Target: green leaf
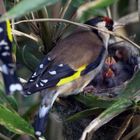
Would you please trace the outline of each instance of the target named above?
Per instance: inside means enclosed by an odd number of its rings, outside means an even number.
[[[12,109],[17,110],[18,110],[17,102],[16,101],[14,97],[12,96],[6,96],[6,93],[4,91],[4,84],[3,86],[0,82],[0,104],[7,106],[9,109],[14,110]]]
[[[94,112],[97,110],[99,110],[99,108],[90,108],[92,109],[87,109],[83,111],[77,113],[67,118],[66,121],[72,122],[80,119],[83,118],[90,116],[96,113]]]
[[[86,1],[84,0],[72,0],[72,4],[74,7],[78,7],[84,3]]]
[[[95,131],[106,123],[108,122],[116,116],[125,111],[129,106],[134,105],[135,101],[137,100],[138,103],[139,99],[140,98],[135,98],[140,95],[140,90],[139,92],[140,86],[139,88],[140,76],[140,71],[136,73],[134,77],[128,84],[126,88],[122,91],[120,96],[117,101],[113,104],[107,109],[104,111],[88,125],[84,132],[82,136],[82,140],[83,139],[86,137],[87,133],[91,132],[93,130]]]
[[[130,80],[127,86],[122,92],[120,95],[120,98],[125,97],[123,98],[128,98],[128,97],[132,99],[136,97],[134,96],[136,96],[140,95],[140,90],[139,92],[140,88],[140,83],[139,85],[140,81],[140,71],[138,71],[134,76],[132,80]]]
[[[115,2],[119,0],[99,0],[97,1],[93,1],[83,4],[85,5],[80,6],[78,10],[77,11],[77,15],[78,19],[80,19],[82,21],[87,20],[84,18],[87,18],[91,16],[91,13],[93,17],[94,13],[96,16],[97,14],[97,10],[101,9],[100,10],[109,6]],[[98,14],[99,16],[100,14],[101,13]]]
[[[5,106],[1,105],[0,106],[0,124],[4,126],[9,130],[17,134],[28,134],[26,135],[34,136],[34,131],[32,127],[31,128],[30,124],[20,117],[17,113],[6,108]]]
[[[85,95],[87,96],[83,95],[78,95],[74,97],[75,99],[82,103],[86,106],[92,108],[94,107],[97,108],[95,107],[104,108],[102,109],[110,107],[115,101],[113,100],[105,100],[100,98],[96,96],[90,95]]]
[[[23,60],[25,64],[30,70],[34,71],[35,67],[36,69],[37,63],[38,65],[40,61],[37,59],[35,55],[31,54],[32,53],[28,51],[28,47],[24,46],[22,50],[22,54]]]
[[[20,17],[30,12],[31,12],[41,9],[42,7],[51,5],[57,2],[59,0],[23,0],[21,1],[10,10],[0,18],[0,21],[8,19]]]
[[[118,115],[122,112],[126,110],[127,108],[133,104],[133,102],[129,99],[122,98],[117,101],[110,107],[104,111],[96,118],[87,126],[82,135],[82,139],[81,137],[82,140],[85,139],[86,135],[92,131],[92,132],[95,131],[108,122],[113,118]]]

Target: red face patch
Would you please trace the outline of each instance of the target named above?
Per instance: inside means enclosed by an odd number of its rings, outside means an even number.
[[[106,26],[108,29],[108,30],[112,31],[113,29],[113,20],[108,17],[104,17],[103,20],[104,22],[105,20]]]
[[[112,19],[111,19],[108,17],[104,17],[103,20],[108,24],[113,22]]]

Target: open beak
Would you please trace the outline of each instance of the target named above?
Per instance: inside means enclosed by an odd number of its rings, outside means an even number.
[[[107,57],[105,61],[105,64],[109,65],[109,66],[113,64],[116,64],[116,61],[113,57],[109,56],[111,57]]]
[[[106,78],[110,78],[114,76],[115,75],[113,71],[110,67],[111,65],[116,64],[116,62],[114,58],[112,57],[107,57],[105,61],[105,65],[106,63],[109,67],[109,68],[104,74],[104,75]]]
[[[110,67],[106,73],[105,71],[105,76],[106,78],[110,78],[114,76],[114,73]]]

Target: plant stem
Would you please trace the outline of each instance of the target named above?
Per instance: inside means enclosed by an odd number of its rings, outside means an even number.
[[[11,139],[1,133],[0,134],[0,138],[2,138],[4,140],[11,140]]]
[[[24,23],[33,22],[43,22],[47,21],[52,22],[63,22],[71,24],[82,27],[88,29],[92,29],[90,28],[95,29],[96,29],[103,32],[107,33],[111,35],[116,36],[128,42],[136,47],[140,49],[140,46],[135,43],[128,38],[120,34],[110,31],[106,30],[93,26],[81,23],[79,23],[71,21],[65,19],[53,18],[42,18],[44,19],[40,18],[42,19],[27,20],[22,20],[15,23],[16,24]]]

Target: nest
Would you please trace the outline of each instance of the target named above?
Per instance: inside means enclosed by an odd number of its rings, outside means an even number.
[[[124,41],[122,41],[120,42],[114,43],[109,46],[109,52],[108,57],[105,62],[102,69],[99,73],[90,83],[85,89],[84,92],[87,93],[89,92],[95,94],[93,95],[102,96],[114,97],[120,93],[120,90],[124,88],[134,75],[137,71],[139,66],[139,59],[140,61],[139,53],[138,49],[137,49],[130,44]],[[108,59],[112,59],[109,63],[109,60]]]

